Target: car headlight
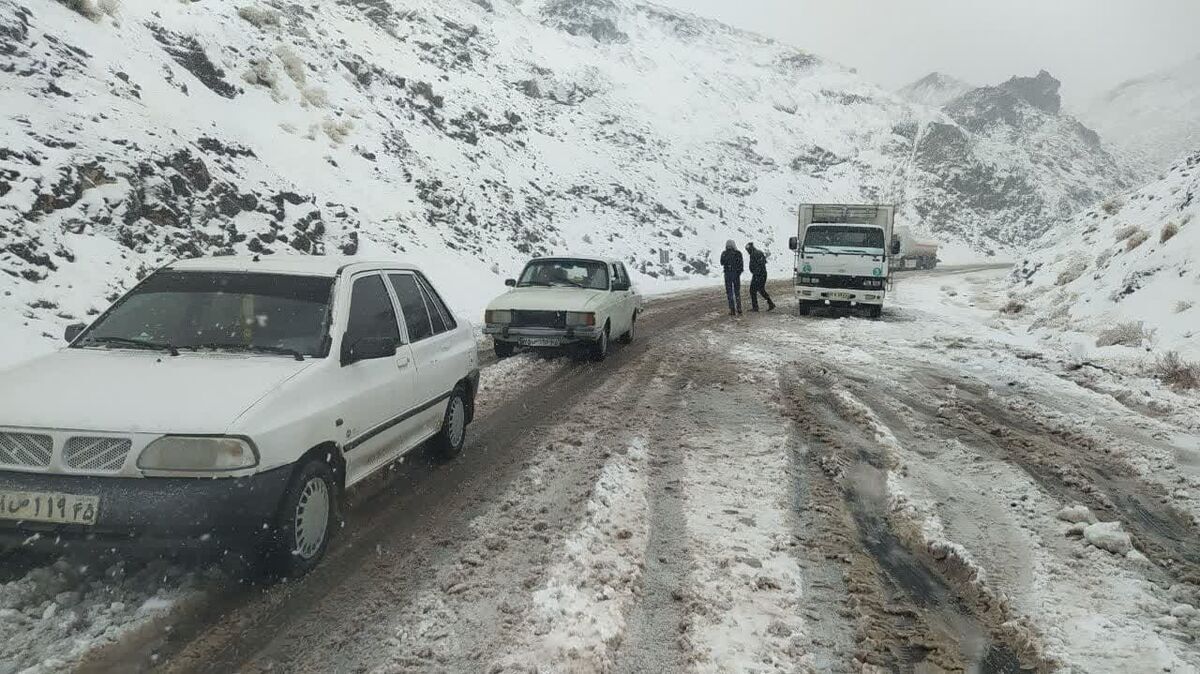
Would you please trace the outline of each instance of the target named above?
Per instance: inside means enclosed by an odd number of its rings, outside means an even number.
[[[566,312],[566,324],[570,326],[594,326],[596,322],[595,314],[591,312]]]
[[[485,313],[485,323],[492,324],[508,324],[512,322],[512,310],[487,310]]]
[[[206,437],[166,436],[153,442],[142,451],[137,462],[138,469],[158,471],[199,472],[220,472],[251,468],[258,464],[257,452],[250,442],[244,439],[231,437]]]

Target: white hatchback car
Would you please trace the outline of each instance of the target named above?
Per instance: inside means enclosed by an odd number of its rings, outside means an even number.
[[[477,349],[470,325],[456,317],[418,268],[329,257],[273,256],[260,258],[217,257],[176,262],[148,276],[88,326],[68,327],[68,347],[0,374],[0,540],[54,542],[221,543],[239,551],[249,542],[280,572],[295,576],[309,570],[325,553],[343,491],[431,438],[437,451],[451,457],[462,448],[478,385]]]
[[[634,288],[623,262],[606,258],[566,256],[538,258],[529,261],[518,278],[505,281],[512,289],[491,302],[486,309],[484,333],[492,336],[497,357],[503,358],[512,355],[517,346],[540,349],[545,348],[582,347],[593,360],[603,360],[607,355],[612,337],[626,343],[633,341],[638,316],[642,309],[642,298]]]

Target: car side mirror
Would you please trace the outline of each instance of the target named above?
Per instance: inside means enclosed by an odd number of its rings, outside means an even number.
[[[516,285],[516,280],[514,279],[506,279],[504,283],[505,283],[506,286],[511,287],[515,287]]]
[[[83,332],[87,325],[83,323],[74,323],[66,326],[64,333],[64,338],[67,343],[72,343]]]
[[[789,249],[795,251],[799,249],[799,244],[798,237],[790,237],[788,243]]]
[[[356,340],[352,343],[344,340],[342,345],[341,366],[347,366],[360,361],[371,360],[392,357],[397,354],[397,345],[394,339],[390,338],[367,337]]]
[[[892,241],[890,250],[892,255],[898,255],[901,250],[901,243],[898,239]]]

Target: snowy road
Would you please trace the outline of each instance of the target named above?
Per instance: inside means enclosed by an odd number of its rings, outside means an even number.
[[[444,467],[414,459],[355,500],[341,538],[322,568],[299,582],[265,588],[190,582],[152,590],[185,597],[83,653],[67,632],[46,630],[56,641],[0,645],[0,664],[48,669],[74,664],[83,671],[585,672],[740,671],[1071,671],[1075,672],[1200,671],[1200,538],[1200,399],[1169,392],[1145,376],[1138,352],[1088,354],[1070,337],[1036,340],[1022,324],[999,317],[1001,270],[964,269],[902,276],[884,321],[775,313],[729,320],[712,290],[658,300],[639,325],[638,341],[599,365],[518,356],[485,369],[480,415],[464,458]]]

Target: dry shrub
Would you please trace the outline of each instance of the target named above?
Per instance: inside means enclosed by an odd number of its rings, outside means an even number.
[[[1005,305],[1000,308],[999,313],[1007,315],[1017,315],[1024,311],[1026,304],[1016,299],[1010,299]]]
[[[1141,321],[1120,323],[1100,333],[1096,343],[1098,347],[1103,347],[1117,345],[1132,347],[1139,347],[1153,336],[1153,331],[1146,331]]]
[[[1126,252],[1131,251],[1137,248],[1148,240],[1150,235],[1146,230],[1138,229],[1135,233],[1126,240]]]
[[[280,25],[280,18],[279,13],[271,9],[252,6],[246,6],[238,9],[237,12],[240,17],[256,27],[261,29],[267,27],[276,27]]]
[[[1193,301],[1180,300],[1176,304],[1174,308],[1175,313],[1183,313],[1191,309],[1194,305]]]
[[[1113,254],[1113,250],[1105,250],[1098,254],[1095,262],[1096,269],[1101,269],[1106,268]]]
[[[1177,390],[1191,390],[1200,389],[1200,364],[1187,362],[1181,358],[1177,352],[1171,351],[1158,358],[1154,367],[1156,376],[1166,384]]]
[[[1172,222],[1166,224],[1161,231],[1160,242],[1165,243],[1175,236],[1179,231],[1179,227],[1176,223]]]
[[[1101,205],[1103,212],[1109,215],[1113,215],[1120,211],[1124,204],[1122,200],[1117,197],[1113,197],[1104,201]]]
[[[1134,225],[1127,225],[1117,230],[1115,234],[1115,240],[1119,242],[1127,239],[1137,232],[1140,229]]]
[[[1068,264],[1067,268],[1060,272],[1056,280],[1056,285],[1061,286],[1066,285],[1081,277],[1086,271],[1088,267],[1086,260],[1080,259],[1075,259]]]

